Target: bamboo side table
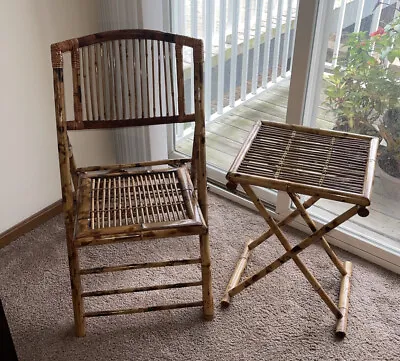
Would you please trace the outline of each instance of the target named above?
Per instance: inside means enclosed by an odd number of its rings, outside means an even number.
[[[346,333],[349,306],[350,280],[352,269],[351,261],[341,262],[323,236],[356,214],[362,217],[368,216],[375,164],[378,142],[377,138],[366,136],[263,121],[256,124],[247,138],[227,175],[229,189],[234,191],[240,184],[270,228],[257,238],[247,243],[228,284],[221,304],[225,307],[229,306],[231,298],[270,273],[288,261],[292,259],[337,319],[336,334],[344,337]],[[329,296],[298,256],[301,251],[320,239],[324,249],[342,276],[338,306]],[[275,234],[287,252],[251,276],[241,281],[251,251],[266,240]],[[294,204],[296,209],[278,223],[271,216],[254,192],[253,186],[258,186],[287,192]],[[349,209],[318,229],[306,210],[322,198],[352,204]],[[289,224],[296,216],[301,216],[313,233],[292,248],[282,230],[283,226]],[[302,204],[298,194],[311,196]]]

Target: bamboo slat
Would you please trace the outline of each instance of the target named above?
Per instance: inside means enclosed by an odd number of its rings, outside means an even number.
[[[95,84],[94,86],[95,79],[94,81],[93,76],[94,58],[93,60],[92,55],[93,49],[90,45],[87,49],[87,53],[88,73],[88,77],[90,93],[90,100],[91,116],[91,120],[95,120],[96,116],[95,111],[95,88],[94,90]]]
[[[178,99],[178,109],[179,115],[184,115],[185,113],[184,86],[184,82],[183,69],[182,63],[183,65],[183,59],[182,46],[178,45],[175,45],[176,56],[177,72],[177,77]]]
[[[123,53],[124,55],[123,46],[123,40],[119,40],[118,42],[119,52],[120,67],[119,69],[121,85],[121,91],[122,109],[121,113],[123,119],[126,119],[126,100],[127,96],[125,88],[125,76],[126,72],[124,70],[123,72],[124,66],[124,58]]]
[[[97,119],[101,121],[101,102],[100,98],[101,94],[100,83],[100,72],[99,68],[100,66],[99,53],[100,49],[97,43],[95,46],[94,44],[94,67],[95,79],[96,95],[97,115]]]
[[[88,49],[87,48],[83,48],[82,50],[81,48],[81,61],[83,72],[82,71],[83,80],[82,82],[84,90],[85,106],[86,120],[90,120],[91,116],[89,112],[89,103],[90,105],[89,96],[89,81],[87,73],[87,59],[85,55],[85,50],[88,51]]]
[[[118,58],[118,46],[117,41],[115,41],[111,43],[111,47],[112,67],[113,87],[114,105],[115,115],[115,119],[123,119],[120,109],[119,105],[120,93],[118,89],[118,83],[117,79],[118,75],[118,71],[117,67],[118,61],[117,56]]]
[[[162,75],[161,56],[161,51],[162,51],[161,47],[161,43],[162,42],[158,41],[157,46],[158,51],[157,55],[158,63],[158,82],[159,86],[158,90],[159,94],[159,106],[160,116],[161,116],[165,115],[163,109],[163,105],[162,98],[163,100],[162,93],[162,88],[163,90],[162,83]],[[166,88],[166,86],[164,83],[164,88]]]
[[[132,112],[132,99],[131,84],[132,74],[130,64],[131,63],[129,55],[129,44],[131,44],[131,42],[127,40],[125,40],[125,62],[127,78],[127,82],[128,102],[128,108],[129,110],[127,118],[133,118],[134,116]]]
[[[175,86],[173,72],[173,48],[173,44],[169,44],[169,58],[170,74],[169,72],[170,78],[171,97],[172,105],[172,115],[176,115],[176,108],[175,101],[176,103],[175,90]]]
[[[146,100],[146,104],[147,116],[151,118],[150,109],[150,87],[149,66],[149,58],[148,41],[146,38],[144,41],[144,56],[145,56],[144,60],[145,64],[144,63],[145,75],[145,82],[146,94],[145,92]]]
[[[166,44],[167,43],[163,42],[163,59],[164,69],[164,73],[165,89],[164,87],[165,92],[166,114],[168,116],[170,116],[169,104],[170,102],[170,93],[169,91],[171,88],[172,81],[168,82],[167,62],[166,48]],[[169,73],[170,75],[172,74],[170,73]]]
[[[101,73],[102,87],[103,107],[103,120],[107,120],[109,116],[109,112],[107,112],[107,106],[106,85],[106,56],[105,51],[106,51],[103,43],[100,43],[100,48],[101,68]]]
[[[139,69],[138,65],[137,64],[137,48],[138,48],[136,44],[137,42],[134,38],[132,41],[133,62],[133,77],[135,93],[134,99],[135,105],[135,118],[139,118],[138,99],[139,99],[140,91],[140,83],[137,78],[137,73]]]
[[[71,52],[71,61],[72,75],[73,89],[73,93],[74,113],[75,121],[79,123],[83,121],[82,107],[82,103],[81,99],[82,99],[81,89],[80,60],[80,53],[78,48],[74,48]]]

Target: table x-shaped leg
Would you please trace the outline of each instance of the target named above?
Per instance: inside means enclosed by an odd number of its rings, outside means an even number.
[[[338,320],[336,330],[337,335],[345,336],[347,324],[350,283],[352,268],[351,262],[346,262],[342,264],[323,236],[327,233],[355,215],[359,211],[360,205],[355,205],[348,210],[317,230],[315,224],[307,213],[306,209],[310,207],[320,199],[316,196],[310,197],[307,201],[302,204],[298,195],[288,192],[289,195],[297,209],[292,212],[277,224],[270,215],[256,195],[250,185],[242,184],[243,188],[269,226],[269,230],[253,241],[247,243],[232,275],[221,303],[225,307],[229,306],[231,297],[232,297],[273,271],[283,264],[292,259]],[[342,277],[339,300],[339,306],[336,305],[322,287],[318,281],[311,273],[303,262],[299,259],[298,254],[313,243],[321,239],[323,247],[329,257],[341,273]],[[252,250],[275,234],[287,252],[267,266],[251,276],[240,282],[241,277],[246,267],[248,258]],[[313,233],[298,244],[293,249],[280,228],[289,223],[299,215],[303,218]]]

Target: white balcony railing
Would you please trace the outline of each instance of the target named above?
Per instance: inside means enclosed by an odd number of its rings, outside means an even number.
[[[273,84],[290,75],[291,63],[297,7],[297,0],[220,0],[216,1],[208,0],[172,0],[172,7],[173,31],[180,34],[203,38],[205,46],[205,110],[206,120],[210,120],[243,102]],[[191,81],[190,72],[187,71],[187,81]]]
[[[290,75],[292,64],[297,15],[298,0],[172,0],[172,31],[180,34],[202,38],[205,45],[205,111],[206,121],[212,120],[249,99],[260,92],[275,85]],[[397,0],[335,0],[329,29],[330,37],[328,47],[330,51],[325,64],[325,69],[331,69],[337,65],[337,60],[345,39],[345,32],[374,31],[378,28],[383,9],[394,4]],[[193,76],[191,63],[187,63],[187,70],[185,74],[185,80],[192,89],[193,86]],[[182,125],[177,130],[178,138],[185,135],[191,129],[184,129]]]

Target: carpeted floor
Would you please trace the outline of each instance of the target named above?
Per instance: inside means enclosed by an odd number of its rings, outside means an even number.
[[[52,360],[302,360],[400,360],[400,279],[397,275],[338,249],[339,256],[353,261],[354,271],[352,286],[348,335],[343,341],[334,337],[335,318],[291,261],[237,296],[229,309],[221,309],[219,303],[226,284],[245,240],[258,235],[264,228],[264,222],[257,214],[210,193],[210,226],[215,306],[215,320],[205,323],[198,308],[103,318],[88,319],[87,337],[79,339],[73,336],[72,315],[63,222],[59,216],[0,250],[0,292],[20,361]],[[197,238],[182,240],[165,240],[136,244],[125,244],[87,249],[82,253],[82,264],[112,264],[118,261],[131,262],[160,259],[174,249],[172,257],[193,256],[197,254]],[[102,277],[104,282],[113,287],[159,283],[166,280],[171,272],[182,280],[199,280],[199,273],[195,266],[159,270],[155,273],[149,270],[110,274]],[[301,257],[320,280],[330,294],[336,299],[339,287],[338,273],[320,246],[311,246]],[[88,307],[110,308],[116,302],[118,308],[155,303],[154,294],[136,296],[115,296],[95,299]],[[268,246],[264,245],[251,256],[249,271],[255,270],[283,252],[277,239],[271,239]],[[200,292],[196,286],[185,299],[181,291],[160,291],[158,303],[166,303],[171,299],[200,300]],[[293,242],[303,235],[289,229],[287,233]],[[112,257],[110,262],[100,253],[106,249]],[[101,288],[93,278],[88,280],[92,288]]]

